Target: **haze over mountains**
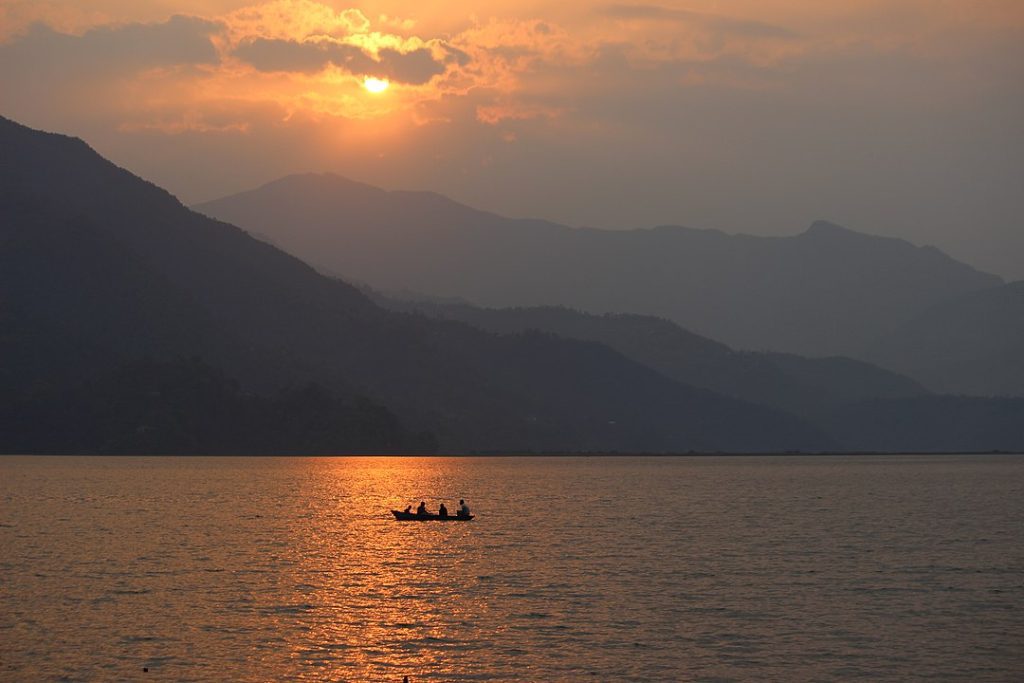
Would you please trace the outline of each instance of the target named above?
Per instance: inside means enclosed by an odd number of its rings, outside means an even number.
[[[1002,286],[962,295],[929,308],[878,340],[864,354],[865,358],[918,378],[937,392],[983,395],[1009,395],[1024,396],[1024,280]]]
[[[778,351],[816,356],[857,355],[926,309],[955,297],[1002,285],[1002,280],[956,261],[932,247],[917,247],[905,241],[860,234],[820,220],[793,238],[756,237],[674,226],[618,231],[573,228],[537,220],[515,220],[472,209],[432,193],[385,191],[328,174],[289,176],[251,191],[200,205],[196,209],[254,232],[316,266],[389,292],[405,290],[440,297],[458,297],[487,306],[561,305],[599,313],[638,313],[668,318],[690,330],[741,349]]]
[[[909,378],[850,359],[806,359],[784,354],[741,353],[664,320],[637,315],[595,316],[557,308],[499,311],[375,300],[343,281],[323,274],[232,225],[192,212],[166,192],[105,161],[80,140],[39,132],[0,118],[0,355],[0,452],[268,452],[291,453],[473,451],[768,451],[877,448],[938,448],[947,441],[968,450],[1024,448],[1024,400],[937,397]],[[910,288],[920,300],[938,296],[924,284],[945,272],[962,291],[992,279],[934,252],[896,243],[892,262],[912,261]],[[508,245],[502,227],[514,223],[545,245],[552,233],[606,240],[600,231],[576,231],[539,222],[510,222],[461,207],[436,196],[414,194],[418,207],[461,218],[452,235],[473,231],[471,217],[482,218],[498,245]],[[423,252],[420,273],[459,263],[437,253],[434,227],[410,233]],[[414,266],[414,254],[404,248],[393,264],[367,260],[363,274]],[[467,271],[482,274],[486,265],[474,259],[484,241],[475,236],[466,243]],[[380,194],[357,186],[351,216],[368,211],[357,199]],[[364,236],[383,248],[387,232],[375,233],[371,223]],[[681,234],[731,240],[728,236],[683,230]],[[862,244],[860,237],[840,232],[840,243]],[[401,200],[391,209],[400,217],[408,209]],[[461,243],[450,235],[445,243],[454,250]],[[961,410],[971,421],[951,420]],[[811,232],[835,234],[828,226]]]

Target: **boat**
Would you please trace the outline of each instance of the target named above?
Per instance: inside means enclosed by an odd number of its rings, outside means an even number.
[[[425,515],[420,515],[414,512],[407,512],[396,510],[390,510],[397,521],[469,521],[475,518],[472,514],[465,516],[451,515],[443,516],[433,513],[428,513]]]

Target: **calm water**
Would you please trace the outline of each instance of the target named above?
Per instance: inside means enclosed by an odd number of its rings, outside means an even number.
[[[791,458],[493,459],[3,458],[0,467],[0,680],[273,681],[277,680],[418,681],[610,681],[916,679],[1011,681],[1024,679],[1024,457],[795,457]],[[396,523],[387,510],[425,499],[433,510],[442,497],[452,506],[464,496],[479,517],[471,523]]]

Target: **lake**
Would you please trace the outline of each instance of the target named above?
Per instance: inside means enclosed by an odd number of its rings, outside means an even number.
[[[1024,456],[797,456],[789,457],[449,458],[188,458],[0,457],[0,681],[403,681],[540,681],[921,680],[1007,681],[1024,679]],[[425,500],[432,511],[443,499],[452,510],[463,497],[478,517],[469,523],[395,522],[388,511]]]

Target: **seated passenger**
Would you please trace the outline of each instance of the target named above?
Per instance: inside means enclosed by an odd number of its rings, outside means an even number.
[[[462,517],[470,517],[470,510],[468,506],[463,499],[459,499],[460,506],[457,512],[457,516]]]
[[[442,504],[441,502],[439,509],[439,513],[438,513],[440,517],[445,518],[448,516],[448,512],[446,507],[443,502]]]
[[[415,513],[419,516],[425,516],[429,514],[425,506],[425,502],[421,501]]]

